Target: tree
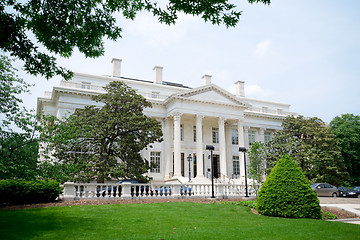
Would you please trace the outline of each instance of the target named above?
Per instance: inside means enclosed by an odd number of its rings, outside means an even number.
[[[262,186],[259,192],[257,203],[257,209],[260,214],[277,217],[296,218],[321,218],[321,208],[316,194],[312,189],[308,181],[296,163],[287,155],[285,155],[278,161]]]
[[[248,170],[249,178],[253,179],[252,185],[255,190],[256,194],[257,195],[259,188],[259,183],[261,183],[264,177],[265,171],[265,167],[267,151],[265,144],[260,142],[255,142],[250,146],[249,156],[250,164],[249,162]]]
[[[38,150],[39,146],[37,141],[29,141],[26,136],[26,134],[14,133],[4,133],[4,131],[1,135],[0,166],[0,179],[12,179],[35,180],[37,173],[37,166]]]
[[[330,127],[332,132],[335,136],[338,141],[341,148],[341,153],[343,157],[345,165],[349,174],[349,184],[354,185],[360,185],[360,116],[351,114],[345,114],[335,117],[330,123]]]
[[[238,23],[241,13],[230,0],[168,0],[165,7],[159,7],[158,1],[144,0],[108,0],[104,1],[94,0],[31,0],[25,1],[5,0],[0,2],[0,49],[25,62],[24,67],[27,72],[34,75],[43,75],[48,79],[56,75],[61,75],[66,79],[70,79],[73,73],[56,65],[56,58],[40,51],[38,47],[45,47],[46,51],[64,57],[70,57],[75,47],[87,57],[98,57],[104,55],[104,44],[103,39],[107,38],[115,41],[121,37],[121,28],[116,25],[116,14],[120,12],[124,18],[133,20],[138,12],[145,11],[152,13],[160,23],[175,24],[179,12],[199,16],[213,24],[223,24],[228,27],[233,27]],[[270,4],[270,0],[247,0],[251,3],[259,3]],[[35,42],[27,34],[34,34]]]
[[[34,179],[36,174],[36,170],[38,147],[38,143],[35,134],[35,127],[36,123],[34,115],[23,107],[22,106],[22,101],[18,96],[27,92],[30,85],[25,83],[23,80],[16,75],[16,70],[12,67],[10,59],[3,55],[0,55],[0,126],[0,179],[12,178],[30,180]]]
[[[58,123],[50,124],[44,134],[48,135],[49,145],[54,151],[53,156],[61,162],[75,166],[76,171],[72,180],[81,181],[88,181],[95,180],[102,182],[107,179],[118,178],[142,178],[142,174],[146,172],[151,167],[146,159],[142,159],[140,151],[155,141],[162,141],[162,137],[161,125],[156,119],[148,117],[143,114],[143,109],[151,107],[151,103],[125,84],[121,82],[111,82],[104,88],[108,93],[92,97],[96,102],[100,102],[104,104],[101,108],[93,106],[88,106],[83,109],[77,109],[74,113],[64,120],[60,120]]]
[[[312,182],[327,182],[336,185],[342,184],[347,177],[347,173],[341,153],[334,135],[330,131],[330,130],[321,119],[315,117],[311,118],[306,118],[302,116],[295,117],[289,116],[283,121],[282,125],[283,129],[275,133],[274,137],[269,143],[269,153],[267,159],[267,163],[268,171],[272,169],[278,159],[287,154],[297,162],[307,178]]]

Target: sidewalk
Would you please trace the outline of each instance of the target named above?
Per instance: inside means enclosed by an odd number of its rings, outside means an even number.
[[[341,219],[329,220],[330,221],[338,221],[346,223],[360,224],[360,198],[335,198],[319,197],[320,202],[320,206],[325,207],[335,207],[344,210],[348,212],[354,213],[358,218],[345,219]]]

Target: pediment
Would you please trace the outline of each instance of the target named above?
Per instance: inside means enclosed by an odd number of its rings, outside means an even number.
[[[207,92],[202,92],[195,95],[189,96],[187,98],[196,100],[205,101],[212,101],[220,103],[234,104],[234,101],[225,96],[220,93],[216,91],[205,91]]]
[[[189,91],[178,94],[172,96],[172,98],[182,98],[180,99],[195,101],[212,103],[216,104],[235,105],[243,107],[249,107],[250,105],[243,101],[239,98],[233,95],[227,91],[213,84],[209,84],[211,85],[208,85],[193,89],[189,90]]]

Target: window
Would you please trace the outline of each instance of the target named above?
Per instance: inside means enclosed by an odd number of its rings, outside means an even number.
[[[90,89],[90,87],[91,83],[89,82],[81,82],[81,88],[84,89]]]
[[[265,142],[263,143],[267,144],[271,139],[271,133],[269,132],[265,132],[264,135],[264,140]]]
[[[212,135],[213,143],[219,143],[219,129],[217,128],[212,128]]]
[[[231,157],[233,158],[233,176],[234,174],[233,178],[237,178],[236,174],[237,175],[240,175],[240,169],[239,160],[239,156],[235,156]]]
[[[157,92],[153,91],[151,94],[151,97],[154,98],[158,98],[160,93],[161,92]]]
[[[183,137],[183,124],[180,124],[180,139],[182,142],[184,138]]]
[[[193,126],[193,141],[196,142],[196,126]]]
[[[160,162],[161,152],[150,152],[150,163],[155,165],[154,167],[150,169],[150,172],[155,173],[160,173]]]
[[[249,146],[250,146],[256,141],[255,138],[255,131],[250,131],[248,132],[249,142]]]
[[[231,129],[231,134],[232,144],[237,145],[238,143],[238,131],[235,129]]]

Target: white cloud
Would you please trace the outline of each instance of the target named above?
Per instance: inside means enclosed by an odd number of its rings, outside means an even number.
[[[254,56],[259,59],[262,59],[268,55],[271,54],[271,48],[272,42],[270,40],[266,40],[261,42],[256,45],[256,48],[254,52]]]

